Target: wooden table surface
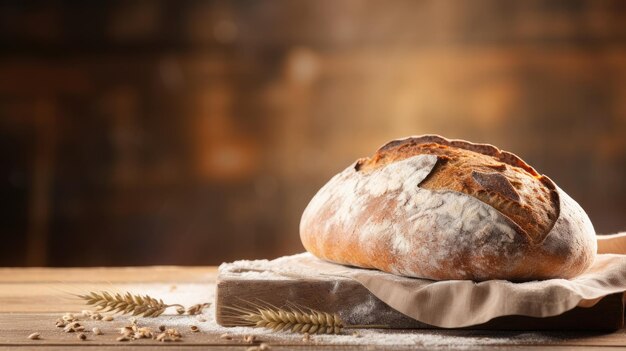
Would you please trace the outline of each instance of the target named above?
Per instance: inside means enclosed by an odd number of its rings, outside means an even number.
[[[258,339],[267,343],[271,350],[292,349],[317,349],[348,350],[371,349],[455,349],[520,350],[524,349],[551,350],[579,349],[584,350],[607,350],[626,347],[626,331],[622,329],[613,333],[484,331],[455,330],[361,331],[357,338],[351,335],[319,337],[314,336],[307,342],[299,336],[282,333],[259,333],[256,329],[246,328],[226,329],[215,325],[212,308],[200,316],[177,316],[173,312],[157,318],[139,318],[138,324],[155,329],[160,325],[177,328],[183,335],[181,341],[173,343],[160,343],[154,340],[146,339],[124,342],[116,341],[120,328],[128,324],[128,316],[117,316],[110,322],[86,320],[82,323],[89,329],[97,326],[105,334],[97,336],[87,331],[87,341],[82,341],[72,334],[55,327],[55,320],[67,312],[79,313],[88,308],[73,295],[93,290],[124,291],[148,294],[164,299],[168,303],[181,303],[187,305],[202,302],[213,302],[217,267],[142,267],[138,268],[0,268],[0,350],[11,349],[41,349],[60,350],[72,347],[87,347],[91,349],[120,350],[137,348],[143,350],[160,347],[175,349],[247,350],[251,345],[244,342],[243,335],[257,335]],[[34,332],[41,333],[41,340],[29,340],[28,335]],[[199,325],[200,332],[195,333],[190,330],[190,325]],[[225,333],[232,335],[232,340],[220,338]]]

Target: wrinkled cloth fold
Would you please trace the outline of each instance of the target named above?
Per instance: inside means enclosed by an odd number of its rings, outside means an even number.
[[[353,279],[361,284],[375,296],[394,309],[420,322],[443,328],[458,328],[481,324],[499,316],[518,315],[537,317],[546,317],[558,315],[576,307],[591,307],[605,296],[626,291],[626,255],[610,253],[598,255],[593,265],[584,273],[572,279],[555,279],[517,283],[501,280],[494,280],[479,282],[464,280],[437,281],[404,277],[375,270],[350,267],[323,261],[308,253],[301,253],[254,265],[256,271],[265,271],[291,278]],[[236,269],[245,271],[245,267],[240,266]],[[604,242],[605,246],[615,247]],[[626,237],[619,239],[625,241]]]

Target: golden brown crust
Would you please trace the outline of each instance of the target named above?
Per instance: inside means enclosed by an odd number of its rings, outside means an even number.
[[[431,174],[420,183],[420,187],[432,190],[449,190],[468,194],[490,205],[509,218],[519,226],[532,242],[541,242],[550,231],[559,215],[559,201],[558,194],[552,181],[546,177],[538,174],[535,170],[515,155],[498,149],[490,145],[468,143],[464,141],[450,140],[438,136],[429,135],[425,136],[392,141],[383,146],[370,158],[360,159],[355,166],[355,170],[366,172],[374,170],[389,164],[422,154],[432,154],[438,157],[437,165]]]
[[[516,156],[489,145],[476,144],[429,135],[393,141],[384,146],[372,157],[361,159],[332,178],[313,198],[303,213],[300,225],[300,237],[305,248],[318,257],[337,263],[367,268],[374,268],[395,274],[428,279],[471,279],[477,281],[492,279],[506,279],[514,281],[574,277],[588,268],[594,260],[596,249],[595,233],[591,221],[580,206],[548,178],[538,173]]]

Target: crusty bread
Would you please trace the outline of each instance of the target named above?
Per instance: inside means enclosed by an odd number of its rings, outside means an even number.
[[[379,149],[372,157],[361,159],[333,178],[318,192],[304,211],[300,226],[300,235],[305,248],[316,256],[334,262],[366,268],[374,268],[401,275],[439,280],[448,279],[470,279],[474,280],[505,279],[516,281],[573,277],[587,269],[594,260],[596,249],[595,234],[591,222],[580,206],[545,176],[539,174],[517,156],[490,146],[428,135],[392,141]]]

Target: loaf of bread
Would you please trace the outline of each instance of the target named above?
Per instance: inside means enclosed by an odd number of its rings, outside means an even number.
[[[593,263],[596,253],[595,233],[590,220],[582,208],[547,177],[539,174],[517,156],[490,145],[447,139],[432,134],[392,141],[381,147],[372,157],[360,159],[330,180],[313,198],[303,213],[300,225],[300,236],[305,249],[320,258],[342,264],[366,268],[373,268],[399,275],[437,280],[466,279],[478,281],[497,279],[520,281],[556,278],[571,278],[583,272]]]

